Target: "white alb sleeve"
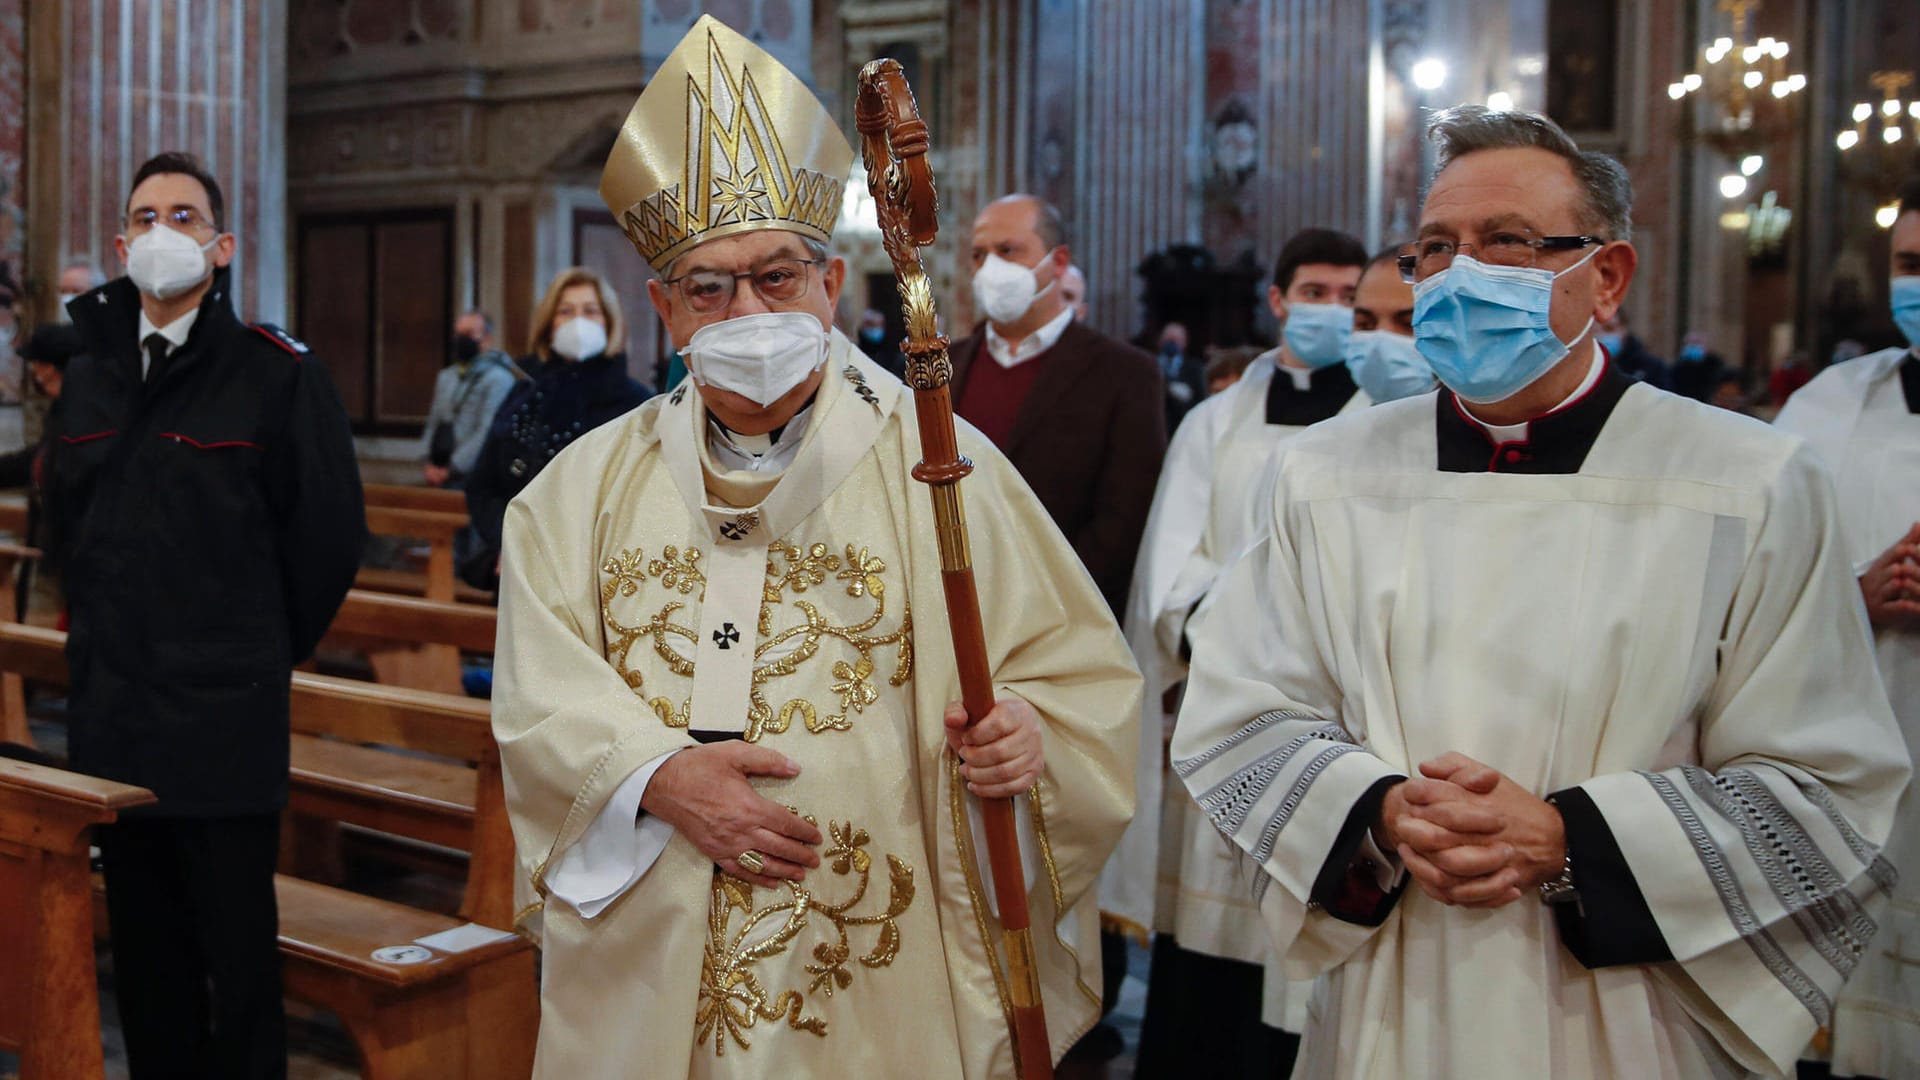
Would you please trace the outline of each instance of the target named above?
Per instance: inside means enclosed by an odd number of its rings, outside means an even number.
[[[564,850],[546,879],[549,896],[570,905],[584,918],[593,919],[639,881],[664,850],[673,833],[673,827],[654,815],[640,816],[640,805],[647,787],[658,768],[678,749],[659,756],[638,768],[616,789],[601,812],[588,826],[576,843]]]

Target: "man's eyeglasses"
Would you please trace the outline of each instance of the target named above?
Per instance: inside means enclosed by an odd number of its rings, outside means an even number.
[[[749,280],[753,291],[767,304],[791,304],[804,298],[810,290],[811,278],[807,268],[823,261],[818,259],[783,259],[768,263],[748,273],[732,274],[719,271],[695,271],[667,280],[663,284],[675,287],[687,307],[695,313],[708,314],[726,310],[733,301],[739,280]]]
[[[1444,237],[1429,237],[1403,246],[1398,252],[1398,266],[1404,282],[1416,283],[1448,269],[1457,254],[1464,250],[1469,251],[1481,262],[1491,265],[1525,268],[1535,267],[1541,253],[1577,250],[1588,246],[1608,243],[1604,239],[1590,235],[1566,235],[1540,236],[1527,229],[1495,230],[1478,244],[1461,243]]]
[[[182,231],[197,231],[202,229],[218,231],[218,227],[191,207],[180,207],[164,212],[146,208],[130,212],[126,220],[126,226],[129,232],[143,232],[163,223]]]

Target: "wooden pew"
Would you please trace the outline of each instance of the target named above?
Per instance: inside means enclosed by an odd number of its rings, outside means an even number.
[[[356,576],[356,586],[367,590],[426,597],[434,600],[491,603],[491,593],[470,587],[456,578],[453,556],[453,538],[469,521],[464,508],[454,512],[399,506],[385,506],[369,503],[366,509],[369,530],[373,535],[427,540],[429,544],[429,559],[426,574],[403,569],[362,568]]]
[[[537,993],[532,946],[519,938],[410,965],[373,960],[372,951],[458,926],[461,919],[504,930],[512,927],[513,852],[487,702],[297,672],[290,688],[293,735],[290,809],[296,814],[348,822],[470,851],[469,870],[458,920],[284,876],[279,879],[282,951],[289,994],[339,1014],[357,1041],[367,1077],[527,1076],[537,1027]],[[0,625],[0,668],[37,680],[65,683],[63,633],[7,622]],[[444,761],[390,753],[361,743],[441,755]]]
[[[430,544],[427,572],[419,587],[426,600],[451,604],[462,591],[457,588],[453,549],[454,538],[469,522],[463,507],[458,513],[369,504],[366,508],[368,528],[373,535],[424,539]],[[417,642],[393,649],[382,661],[402,683],[425,686],[452,694],[460,691],[459,650],[452,645]],[[364,568],[356,575],[356,586],[372,591],[410,591],[418,575],[403,571]]]
[[[453,545],[454,536],[469,523],[465,511],[454,513],[398,507],[367,505],[366,514],[369,531],[374,535],[420,539],[430,542],[430,550],[425,589],[425,598],[447,602],[455,600]]]
[[[0,1031],[0,1046],[20,1054],[21,1080],[101,1078],[104,1068],[94,958],[89,849],[92,826],[113,822],[121,810],[154,802],[154,796],[144,789],[18,761],[0,759],[0,913]]]
[[[365,589],[351,589],[329,629],[328,643],[365,652],[379,683],[462,695],[460,656],[462,652],[490,654],[494,648],[496,611],[488,605],[441,602]]]
[[[511,929],[513,853],[488,702],[308,673],[293,675],[290,699],[292,727],[290,809],[297,815],[346,822],[471,853],[460,914],[473,921],[503,929]],[[64,632],[8,622],[0,624],[0,669],[39,681],[65,686]],[[446,760],[391,753],[378,747],[408,750]]]
[[[419,485],[364,484],[363,489],[365,505],[431,511],[464,515],[468,513],[464,492],[456,489],[435,488]]]
[[[388,593],[357,589],[349,592],[331,626],[331,632],[389,641],[415,641],[450,645],[469,653],[490,653],[494,651],[497,613],[492,607],[467,604],[450,604]]]
[[[26,495],[19,493],[0,496],[0,533],[7,533],[24,540],[26,536],[28,521],[28,500]]]
[[[9,672],[0,672],[0,740],[26,746],[34,745],[27,718],[24,682],[19,675]],[[12,621],[17,610],[17,590],[20,570],[22,566],[40,558],[42,553],[38,549],[9,543],[0,543],[0,618]]]

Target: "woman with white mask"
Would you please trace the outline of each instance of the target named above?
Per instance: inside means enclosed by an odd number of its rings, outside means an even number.
[[[583,267],[572,267],[558,274],[535,309],[529,353],[519,363],[531,376],[521,381],[501,404],[465,488],[472,525],[456,555],[462,578],[479,588],[492,588],[496,579],[505,507],[557,453],[583,434],[629,411],[652,395],[654,390],[628,376],[624,350],[624,321],[616,293],[600,275]]]

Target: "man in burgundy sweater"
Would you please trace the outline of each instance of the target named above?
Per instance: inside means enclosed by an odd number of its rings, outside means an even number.
[[[1059,212],[1034,196],[1015,194],[991,202],[974,221],[971,242],[975,307],[986,320],[953,348],[955,409],[1005,452],[1065,535],[1117,615],[1121,612],[1166,445],[1162,376],[1150,355],[1076,321],[1058,283],[1072,261]]]

